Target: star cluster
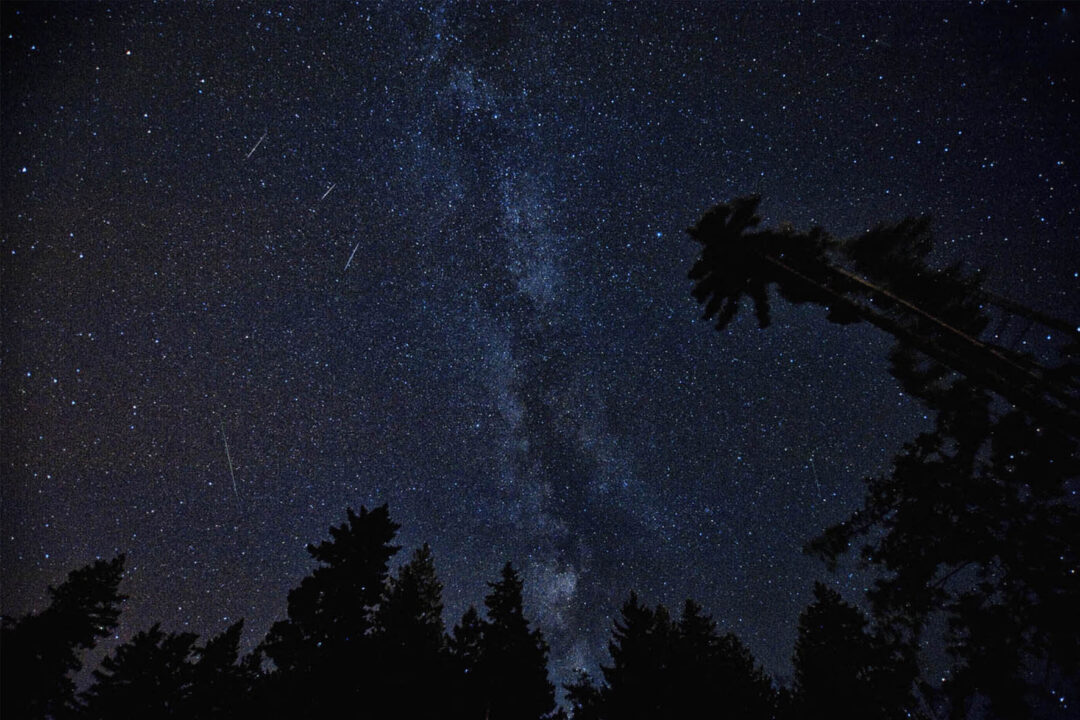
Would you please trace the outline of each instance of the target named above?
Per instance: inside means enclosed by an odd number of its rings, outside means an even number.
[[[697,598],[725,629],[737,632],[771,673],[787,673],[797,617],[819,577],[856,600],[869,578],[854,566],[829,577],[801,544],[859,505],[862,477],[887,470],[894,451],[932,420],[887,374],[888,339],[870,328],[829,326],[815,310],[777,304],[774,327],[759,332],[749,316],[721,335],[699,320],[686,275],[697,249],[682,231],[715,202],[758,191],[767,224],[821,225],[842,236],[911,214],[934,214],[940,260],[984,274],[987,288],[1075,320],[1078,254],[1077,30],[1073,10],[1056,6],[659,4],[28,4],[2,5],[2,151],[3,613],[41,608],[45,586],[96,556],[128,553],[124,634],[155,622],[209,634],[244,616],[249,647],[284,610],[285,593],[312,567],[303,546],[343,519],[345,507],[389,503],[404,545],[432,544],[451,624],[509,558],[524,572],[527,609],[550,642],[556,680],[604,662],[611,619],[631,588],[651,603]],[[1005,326],[1015,347],[1047,353],[1054,340]]]

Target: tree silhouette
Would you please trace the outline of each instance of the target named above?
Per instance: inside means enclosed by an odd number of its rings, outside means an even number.
[[[374,614],[386,585],[389,561],[399,548],[390,544],[400,526],[390,520],[387,505],[368,511],[363,507],[358,515],[348,508],[346,524],[330,528],[331,539],[306,548],[319,564],[288,596],[287,619],[274,624],[259,648],[276,666],[269,685],[270,703],[296,716],[318,717],[336,707],[356,701],[376,682],[381,666],[372,637]]]
[[[443,619],[442,586],[437,578],[430,547],[426,544],[413,553],[412,559],[400,569],[396,577],[390,580],[376,616],[376,637],[382,661],[380,691],[396,715],[419,718],[436,717],[444,714],[451,683],[450,667]]]
[[[85,695],[86,708],[85,715],[91,718],[103,718],[181,717],[193,690],[191,674],[197,637],[194,633],[175,634],[162,632],[158,623],[148,630],[137,633],[131,640],[118,647],[114,654],[103,659],[101,667],[93,671],[95,682]]]
[[[995,712],[1008,717],[1029,706],[1033,687],[1046,688],[1047,678],[1075,679],[1079,672],[1080,624],[1068,607],[1080,607],[1076,527],[1080,527],[1076,490],[1080,420],[1074,324],[1053,323],[1074,335],[1060,366],[1050,368],[979,337],[989,322],[988,305],[1042,323],[1048,318],[986,292],[954,267],[938,270],[926,262],[933,242],[926,218],[878,227],[855,239],[837,242],[817,227],[805,235],[790,230],[745,232],[760,223],[754,214],[759,199],[753,196],[709,211],[689,233],[705,247],[689,277],[697,282],[693,295],[706,305],[707,318],[721,309],[720,329],[734,317],[741,294],[749,294],[757,306],[760,326],[769,324],[767,288],[774,284],[785,299],[827,306],[834,323],[865,320],[890,333],[898,341],[890,356],[892,372],[904,388],[937,412],[935,429],[910,442],[896,459],[892,474],[870,479],[863,508],[807,546],[832,566],[861,536],[863,560],[885,571],[869,594],[877,623],[892,641],[905,643],[913,655],[933,614],[945,613],[955,665],[949,689],[955,713],[977,696],[987,697]]]
[[[255,709],[252,700],[259,676],[257,656],[240,657],[239,644],[244,624],[242,620],[233,624],[223,632],[207,641],[203,647],[196,647],[196,662],[191,671],[192,683],[195,692],[189,697],[187,718],[230,718],[239,717]]]
[[[470,606],[463,615],[459,624],[454,627],[448,644],[451,659],[454,693],[451,703],[455,717],[464,718],[480,718],[485,717],[487,706],[482,670],[481,656],[483,639],[484,623],[474,605]]]
[[[1080,430],[1080,396],[1076,369],[1047,369],[1026,357],[978,338],[989,321],[984,309],[989,303],[1034,319],[1044,316],[983,291],[976,278],[965,277],[956,266],[938,270],[926,263],[933,244],[929,218],[908,218],[894,225],[880,225],[856,238],[838,242],[818,226],[803,234],[792,229],[749,231],[761,224],[756,212],[761,197],[753,195],[711,208],[687,234],[702,245],[701,255],[688,274],[695,283],[692,294],[705,308],[705,319],[718,315],[717,329],[724,330],[737,313],[743,295],[750,297],[762,329],[772,321],[768,288],[774,285],[781,296],[793,303],[811,303],[826,307],[831,322],[846,324],[864,320],[893,335],[906,351],[916,350],[949,370],[956,371],[1074,437]],[[934,368],[922,385],[914,383],[907,389],[921,396],[944,373]],[[1052,321],[1075,335],[1075,326]],[[916,378],[908,372],[908,383]]]
[[[687,600],[677,627],[676,645],[671,664],[671,669],[674,677],[675,717],[686,717],[694,714],[697,707],[715,707],[728,716],[751,719],[758,718],[762,720],[772,717],[777,702],[770,679],[756,663],[749,649],[732,632],[717,637],[715,623],[701,612],[701,607],[691,600]]]
[[[600,720],[604,717],[603,712],[604,695],[601,688],[596,685],[586,671],[580,669],[575,680],[565,685],[567,700],[570,704],[571,716],[574,720]]]
[[[860,720],[908,717],[913,704],[910,694],[915,669],[902,649],[891,648],[881,637],[872,635],[868,630],[868,620],[857,608],[843,601],[839,594],[820,583],[814,583],[814,601],[801,615],[793,660],[795,672],[794,716]]]
[[[654,611],[641,603],[633,591],[621,610],[621,617],[615,621],[609,648],[613,664],[601,668],[607,686],[600,693],[602,701],[601,718],[655,718],[670,717],[673,711],[670,665],[674,634],[668,611],[661,605]]]
[[[48,589],[52,600],[47,609],[37,615],[31,614],[17,620],[3,617],[0,662],[2,666],[3,690],[0,694],[0,715],[12,718],[35,718],[59,716],[75,707],[75,687],[72,676],[82,668],[81,653],[96,645],[98,639],[106,637],[117,627],[121,604],[126,597],[117,591],[123,573],[124,555],[109,561],[100,560],[71,572],[60,586]]]
[[[425,543],[389,582],[383,601],[376,616],[380,634],[392,639],[395,645],[414,651],[435,655],[441,653],[445,646],[445,631],[442,615],[442,586],[436,575],[432,554],[429,546]]]
[[[487,706],[485,715],[491,720],[543,718],[555,710],[554,688],[548,679],[547,667],[548,647],[539,629],[531,630],[524,615],[522,595],[523,583],[511,564],[507,562],[502,571],[500,581],[488,584],[492,591],[485,597],[488,619],[482,626],[478,669]]]
[[[83,695],[85,706],[80,716],[93,719],[158,718],[229,718],[239,715],[249,686],[248,669],[238,663],[238,644],[243,622],[238,622],[202,647],[196,645],[199,636],[193,633],[169,633],[161,631],[159,623],[137,634],[104,659],[100,668],[93,671],[94,683]]]
[[[702,613],[699,605],[688,599],[678,622],[673,622],[664,605],[658,605],[654,611],[641,603],[632,592],[615,623],[609,648],[613,664],[602,667],[605,684],[597,688],[585,674],[566,689],[576,717],[616,720],[679,718],[706,715],[765,720],[772,717],[776,709],[776,698],[769,679],[756,663],[748,649],[732,634],[718,636],[714,622]]]

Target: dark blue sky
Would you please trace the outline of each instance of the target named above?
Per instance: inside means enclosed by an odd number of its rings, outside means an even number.
[[[686,277],[698,247],[682,232],[716,202],[759,191],[766,224],[789,221],[846,236],[906,215],[933,214],[943,263],[957,261],[986,275],[986,287],[1067,319],[1077,318],[1078,236],[1077,13],[1057,5],[972,7],[948,4],[560,4],[287,5],[4,4],[2,32],[2,509],[3,613],[41,608],[46,586],[96,556],[129,555],[123,636],[156,621],[209,634],[244,616],[249,647],[283,611],[286,593],[312,567],[303,546],[343,520],[345,507],[389,503],[406,549],[429,541],[445,586],[448,625],[483,594],[507,558],[524,572],[528,611],[550,640],[557,679],[604,661],[611,619],[632,587],[650,603],[696,598],[773,673],[786,673],[798,615],[824,568],[800,553],[805,540],[858,507],[861,477],[886,470],[894,452],[929,421],[886,372],[887,339],[869,328],[829,326],[819,310],[776,304],[774,327],[760,332],[747,314],[722,335],[700,320]],[[854,601],[868,579],[847,569],[827,579]],[[1017,346],[1044,353],[1055,339],[1009,329]]]

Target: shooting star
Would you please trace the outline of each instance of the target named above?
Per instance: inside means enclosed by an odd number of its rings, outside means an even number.
[[[817,474],[813,454],[809,458],[809,463],[817,490],[819,496],[824,503],[826,500]]]
[[[325,199],[336,186],[336,183],[332,183],[328,189],[323,194],[320,199],[320,202]]]
[[[238,502],[240,499],[236,482],[228,444],[223,421],[221,422],[221,432],[223,437],[227,459],[234,492]]]
[[[358,248],[361,241],[358,241],[354,247],[343,270],[343,272],[347,270]]]
[[[244,159],[249,159],[252,155],[266,138],[268,134],[268,130],[263,132],[263,134],[255,145],[247,154]]]

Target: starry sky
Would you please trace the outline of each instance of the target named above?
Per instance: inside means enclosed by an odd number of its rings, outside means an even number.
[[[843,237],[907,215],[932,213],[940,245],[934,257],[982,273],[987,288],[1067,319],[1076,319],[1080,254],[1077,9],[1057,5],[620,3],[2,4],[2,276],[2,607],[7,615],[44,607],[46,586],[96,557],[128,553],[124,637],[160,619],[168,629],[215,633],[243,616],[248,648],[284,613],[285,594],[313,567],[303,545],[323,539],[349,506],[388,504],[406,550],[429,541],[444,585],[448,625],[481,599],[507,559],[523,571],[527,612],[549,639],[555,680],[605,661],[610,623],[632,587],[650,604],[696,598],[774,674],[788,674],[797,618],[820,578],[856,601],[870,577],[853,565],[832,576],[800,551],[803,543],[859,506],[862,477],[886,470],[895,451],[933,420],[887,373],[888,338],[869,327],[828,325],[820,309],[776,303],[774,325],[762,332],[746,312],[723,334],[701,320],[686,277],[698,249],[683,231],[714,203],[758,191],[765,224],[821,225]],[[1054,339],[1005,325],[1004,342],[1044,354]]]

